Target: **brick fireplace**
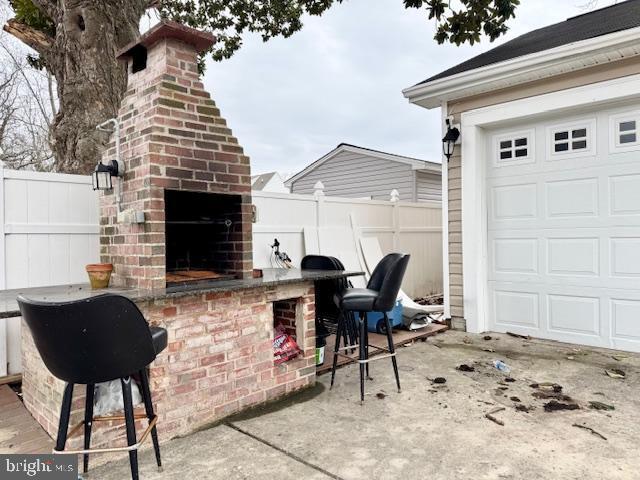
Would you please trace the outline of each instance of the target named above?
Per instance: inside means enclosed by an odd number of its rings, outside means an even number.
[[[126,296],[135,302],[149,323],[167,329],[169,345],[150,366],[151,389],[159,418],[158,427],[161,441],[195,431],[236,412],[280,398],[315,383],[315,281],[349,276],[345,272],[265,269],[261,278],[252,278],[250,163],[199,80],[196,63],[198,53],[211,45],[213,36],[169,22],[158,25],[122,54],[130,69],[129,86],[119,114],[121,129],[121,156],[126,170],[120,190],[105,193],[101,200],[101,260],[114,264],[114,282],[107,292]],[[63,386],[44,366],[26,324],[22,324],[23,398],[26,408],[51,436],[56,434]],[[39,301],[70,301],[106,292],[79,288],[56,287],[46,292],[22,292]],[[298,341],[299,355],[281,362],[274,355],[274,328],[281,326]],[[92,441],[94,447],[124,443],[124,430],[118,421],[95,426]],[[71,424],[82,418],[84,386],[76,386]],[[209,272],[220,278],[237,278],[226,282],[211,282],[212,278],[197,278]],[[116,143],[110,145],[104,159],[114,159]],[[82,440],[79,432],[70,439],[70,445],[79,446]],[[186,272],[198,272],[193,278],[179,279]],[[168,281],[178,286],[164,289]],[[182,287],[191,280],[201,283]]]
[[[171,22],[163,22],[142,36],[137,43],[126,48],[119,57],[127,62],[129,73],[128,88],[119,111],[121,157],[125,165],[125,173],[120,188],[103,195],[101,201],[101,261],[114,264],[113,285],[150,289],[196,281],[250,277],[252,270],[252,236],[250,166],[248,158],[200,80],[197,65],[198,54],[213,45],[214,36]],[[105,153],[105,161],[116,157],[116,143],[112,141]]]

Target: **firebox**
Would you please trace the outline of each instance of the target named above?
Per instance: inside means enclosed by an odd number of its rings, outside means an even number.
[[[242,276],[242,197],[238,195],[165,190],[166,278],[167,286],[188,283],[238,278]]]

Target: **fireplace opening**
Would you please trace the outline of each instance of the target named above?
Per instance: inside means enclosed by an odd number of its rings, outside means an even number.
[[[206,193],[165,190],[166,282],[167,286],[233,279],[241,276],[243,252],[242,216],[241,212],[242,200],[240,195]]]

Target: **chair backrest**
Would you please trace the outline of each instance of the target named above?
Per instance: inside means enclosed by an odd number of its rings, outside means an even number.
[[[409,254],[392,253],[385,256],[377,265],[371,275],[367,288],[379,292],[378,297],[374,305],[375,311],[385,312],[393,309],[395,305],[408,264],[410,258]]]
[[[348,288],[348,283],[345,278],[330,280],[323,280],[315,282],[315,304],[316,316],[319,318],[333,321],[337,320],[340,312],[334,301],[334,295]],[[302,260],[301,265],[301,269],[341,271],[346,269],[340,260],[334,257],[318,255],[307,255]]]
[[[308,255],[302,258],[301,265],[302,270],[337,270],[333,257],[318,255]]]
[[[103,382],[127,376],[141,370],[151,363],[156,356],[150,331],[147,323],[137,306],[130,299],[118,295],[106,294],[75,301],[51,303],[31,300],[22,296],[18,296],[18,302],[22,315],[32,334],[35,345],[46,366],[54,376],[69,383],[90,384]]]

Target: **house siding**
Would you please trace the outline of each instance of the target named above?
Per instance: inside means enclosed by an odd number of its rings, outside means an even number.
[[[442,199],[442,188],[441,175],[429,172],[416,171],[416,191],[415,196],[417,202],[436,201],[440,202]]]
[[[389,200],[392,189],[398,190],[401,201],[414,201],[414,177],[412,167],[406,164],[350,152],[343,152],[330,159],[292,183],[291,192],[295,194],[313,194],[316,182],[321,181],[324,185],[324,191],[325,195],[353,198],[371,197],[376,200]]]
[[[448,115],[453,115],[455,123],[460,123],[461,114],[467,111],[520,99],[595,83],[640,73],[640,58],[635,57],[597,66],[518,86],[472,97],[464,98],[448,104]],[[462,197],[461,168],[462,160],[459,147],[448,164],[449,220],[449,231],[450,305],[453,328],[466,329],[466,323],[464,319],[463,294],[462,247],[462,214],[461,201]]]

